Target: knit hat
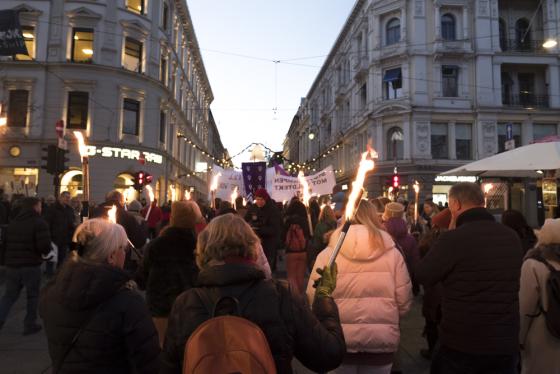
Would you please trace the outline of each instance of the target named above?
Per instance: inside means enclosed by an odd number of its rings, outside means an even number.
[[[560,219],[546,219],[544,224],[540,230],[536,231],[536,235],[538,239],[538,245],[560,244]]]
[[[140,202],[136,200],[134,200],[128,204],[128,211],[135,212],[140,212],[142,208],[142,206]]]
[[[452,218],[451,212],[449,208],[445,208],[445,209],[433,216],[431,221],[432,225],[432,227],[436,227],[442,229],[448,229]]]
[[[188,229],[192,229],[199,220],[201,216],[200,210],[197,204],[193,201],[174,201],[171,207],[170,222],[170,226]]]
[[[255,198],[259,197],[264,199],[266,201],[270,200],[270,197],[267,191],[263,188],[258,188],[260,189],[257,189],[254,195]]]
[[[385,205],[385,209],[382,217],[383,221],[387,221],[391,218],[403,218],[404,214],[404,207],[402,204],[395,202],[391,202]]]

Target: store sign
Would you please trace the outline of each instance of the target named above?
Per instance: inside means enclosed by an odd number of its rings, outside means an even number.
[[[135,160],[139,160],[142,153],[143,154],[146,162],[149,162],[159,164],[163,164],[163,156],[153,153],[123,148],[105,146],[103,147],[91,146],[87,146],[88,156],[100,156],[106,158],[117,158]]]
[[[477,177],[473,176],[436,176],[435,181],[436,182],[445,182],[454,183],[467,182],[471,182],[473,183],[477,181]]]

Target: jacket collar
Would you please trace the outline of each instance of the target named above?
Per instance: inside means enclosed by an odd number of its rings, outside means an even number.
[[[456,228],[464,224],[477,221],[490,221],[495,222],[495,218],[488,212],[486,208],[482,207],[476,207],[478,208],[473,208],[466,211],[459,215],[457,221]]]
[[[227,264],[211,266],[202,269],[198,276],[198,285],[205,287],[218,287],[238,285],[256,281],[265,278],[264,274],[256,265],[241,263],[225,263]]]

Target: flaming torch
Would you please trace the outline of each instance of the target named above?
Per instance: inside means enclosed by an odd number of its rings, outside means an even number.
[[[414,220],[416,224],[418,221],[418,207],[419,193],[420,187],[418,181],[415,181],[413,188],[415,193],[415,197],[414,216]]]
[[[238,186],[235,186],[235,187],[230,197],[233,208],[237,210],[236,201],[236,200],[238,196]]]
[[[83,196],[83,202],[85,210],[89,217],[89,162],[87,149],[82,132],[78,131],[73,131],[74,135],[78,142],[78,149],[80,154],[82,166],[82,170]]]
[[[151,211],[154,201],[154,194],[151,185],[145,185],[147,192],[148,190],[149,201],[149,205],[148,210],[146,213],[145,220],[147,221],[150,215]]]
[[[375,166],[374,159],[378,157],[377,153],[368,145],[368,150],[362,154],[357,173],[356,179],[352,182],[352,186],[345,212],[345,222],[333,252],[328,263],[329,267],[332,267],[341,248],[352,221],[355,216],[355,211],[357,210],[356,203],[360,200],[363,193],[363,186],[366,175],[369,171],[373,170]]]
[[[488,183],[484,185],[484,195],[485,207],[487,207],[488,197],[488,196],[490,192],[494,187],[492,183]]]
[[[191,194],[189,190],[187,190],[189,189],[185,190],[184,196],[185,200],[191,200]]]
[[[309,202],[311,195],[309,191],[309,185],[306,179],[305,178],[303,171],[300,170],[298,174],[298,179],[300,182],[302,186],[302,201],[306,207],[307,213],[308,222],[310,233],[313,233],[313,229],[310,215],[309,210]]]
[[[211,197],[211,208],[216,209],[215,204],[215,196],[218,185],[218,181],[222,174],[221,173],[217,173],[217,174],[213,176],[212,182],[210,187]]]

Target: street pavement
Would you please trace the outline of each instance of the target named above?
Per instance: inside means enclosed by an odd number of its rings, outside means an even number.
[[[50,374],[50,361],[48,353],[47,340],[43,329],[35,335],[27,336],[22,336],[26,296],[23,290],[18,301],[14,306],[4,326],[0,331],[0,374]],[[419,355],[419,350],[425,347],[425,340],[421,337],[423,326],[423,320],[421,316],[421,298],[417,297],[414,302],[412,310],[402,321],[401,328],[401,343],[400,350],[398,355],[402,374],[429,374],[429,362]],[[301,374],[311,373],[295,361],[294,366],[294,373]],[[4,293],[4,284],[0,284],[0,298]]]

